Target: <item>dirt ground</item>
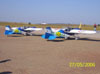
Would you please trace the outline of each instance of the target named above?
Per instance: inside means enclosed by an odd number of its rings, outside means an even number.
[[[81,35],[81,39],[79,40],[72,40],[74,39],[67,40],[59,39],[52,41],[48,41],[44,39],[41,38],[41,33],[38,32],[36,36],[14,36],[8,37],[3,34],[4,32],[4,27],[0,27],[0,74],[100,74],[100,38],[100,34],[92,35]],[[72,62],[92,62],[96,64],[96,67],[82,67],[76,68],[78,67],[69,67],[69,63]]]

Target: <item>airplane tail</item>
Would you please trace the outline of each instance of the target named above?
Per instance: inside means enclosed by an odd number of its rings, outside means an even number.
[[[13,31],[9,25],[8,24],[5,28],[5,33],[3,34],[8,35],[14,34],[13,33]]]
[[[46,27],[46,31],[44,35],[42,35],[42,38],[50,40],[54,40],[56,37],[57,36],[53,35],[53,33],[50,27]]]
[[[82,25],[80,22],[79,29],[81,29]]]
[[[79,30],[81,30],[82,25],[81,22],[78,28],[74,28],[74,29]]]

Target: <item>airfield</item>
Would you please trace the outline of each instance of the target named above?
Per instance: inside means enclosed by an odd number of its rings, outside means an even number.
[[[4,35],[4,27],[0,27],[0,74],[100,74],[100,33],[93,35],[80,35],[80,40],[74,40],[73,38],[68,40],[61,39],[57,39],[52,41],[48,41],[44,39],[41,38],[41,35],[45,32],[35,32],[35,35],[33,36],[22,36],[18,35],[14,36],[10,36],[8,37]],[[96,64],[96,66],[94,67],[78,67],[80,68],[74,67],[70,67],[69,64],[71,62],[92,62]]]

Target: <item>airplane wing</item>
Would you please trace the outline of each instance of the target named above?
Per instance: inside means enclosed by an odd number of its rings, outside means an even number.
[[[39,31],[44,29],[41,28],[28,28],[23,30],[27,31]]]
[[[68,33],[72,33],[81,34],[95,34],[96,32],[97,31],[87,30],[72,30]]]
[[[61,29],[57,28],[52,28],[50,29],[54,32],[57,32]]]
[[[13,27],[10,29],[14,30],[18,28],[19,27]]]

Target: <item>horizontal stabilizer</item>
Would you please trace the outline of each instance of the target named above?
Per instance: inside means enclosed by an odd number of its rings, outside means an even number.
[[[50,40],[53,40],[57,37],[53,35],[48,33],[46,33],[40,37],[42,37],[42,38]]]
[[[5,30],[5,35],[10,35],[14,33],[15,32],[11,31]]]
[[[52,35],[50,36],[49,36],[48,40],[53,40],[57,37],[53,35]]]
[[[5,33],[3,34],[7,35],[10,35],[14,33],[10,26],[8,24],[5,28]]]
[[[51,34],[47,33],[46,32],[43,36],[42,34],[42,38],[47,39],[48,39]]]

